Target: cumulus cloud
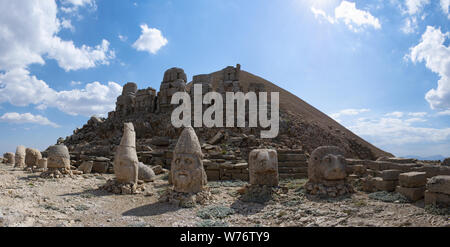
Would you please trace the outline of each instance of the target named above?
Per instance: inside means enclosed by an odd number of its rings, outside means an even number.
[[[85,89],[66,91],[55,91],[44,81],[29,73],[28,67],[32,64],[46,64],[44,59],[54,59],[61,68],[67,71],[92,68],[102,64],[109,64],[109,61],[115,57],[114,51],[110,50],[108,41],[103,39],[100,45],[93,47],[85,45],[78,47],[70,40],[62,40],[57,34],[67,24],[57,18],[58,10],[55,0],[45,1],[24,0],[22,1],[0,1],[0,8],[0,61],[0,103],[8,102],[16,106],[27,106],[31,104],[37,105],[37,109],[44,109],[48,107],[55,107],[66,113],[74,115],[80,114],[84,115],[103,114],[113,109],[115,98],[120,94],[121,88],[118,84],[111,82],[106,85],[95,82],[86,85]],[[94,1],[76,0],[68,0],[63,3],[75,6],[83,6],[96,3]]]
[[[159,50],[168,43],[168,40],[162,35],[161,31],[155,28],[150,28],[145,24],[144,24],[140,26],[142,30],[140,37],[136,41],[132,46],[134,48],[139,51],[146,51],[150,53],[151,54],[156,54],[158,50]]]
[[[56,91],[48,86],[46,82],[38,79],[34,76],[30,75],[28,71],[23,69],[16,69],[0,75],[0,103],[8,102],[13,105],[20,106],[26,106],[30,104],[38,105],[36,108],[42,110],[48,107],[54,107],[65,113],[73,115],[82,115],[87,116],[104,114],[114,109],[116,97],[120,95],[122,87],[114,82],[110,82],[106,85],[95,82],[87,84],[84,89],[76,89],[68,91]]]
[[[45,64],[44,56],[55,59],[62,68],[66,70],[72,70],[92,68],[100,64],[108,64],[109,60],[114,58],[114,52],[109,50],[109,42],[105,39],[98,46],[92,47],[84,45],[80,47],[76,47],[72,41],[67,41],[63,40],[57,35],[61,28],[66,24],[57,18],[57,6],[55,1],[44,1],[25,0],[21,1],[0,1],[0,35],[1,39],[0,46],[0,70],[8,70],[16,68],[25,68],[30,64]]]
[[[415,31],[418,27],[417,17],[413,16],[414,17],[407,18],[404,20],[404,24],[402,28],[401,29],[403,32],[407,34],[414,33]]]
[[[366,26],[371,26],[376,29],[380,29],[381,25],[378,19],[372,15],[367,11],[361,10],[356,8],[356,4],[354,2],[342,1],[339,6],[335,8],[334,17],[327,15],[323,10],[312,7],[311,10],[316,18],[323,18],[333,24],[338,22],[343,21],[348,28],[353,31],[356,32],[363,30]]]
[[[450,46],[445,46],[445,41],[450,35],[449,33],[442,33],[440,29],[435,28],[431,26],[427,26],[426,30],[422,36],[421,41],[419,44],[411,48],[408,56],[412,62],[425,62],[425,66],[433,72],[438,74],[440,77],[437,88],[429,90],[426,94],[425,97],[432,109],[441,109],[445,110],[450,109]]]
[[[335,119],[336,119],[342,116],[353,116],[357,115],[361,113],[367,112],[371,111],[368,109],[345,109],[335,113],[331,114],[330,116]]]
[[[30,113],[24,113],[22,114],[15,112],[4,113],[0,118],[1,123],[2,122],[15,123],[23,124],[21,123],[28,123],[51,126],[56,128],[60,126],[44,117],[40,115],[34,115]]]

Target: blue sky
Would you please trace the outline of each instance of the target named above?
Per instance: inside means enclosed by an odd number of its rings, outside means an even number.
[[[58,137],[70,135],[74,129],[85,124],[91,115],[102,115],[114,109],[115,100],[125,82],[134,81],[141,88],[150,86],[158,90],[165,70],[172,67],[183,67],[190,81],[193,75],[212,72],[237,63],[242,64],[242,69],[267,79],[288,90],[338,121],[357,134],[381,148],[398,156],[411,155],[429,156],[436,155],[450,156],[450,69],[449,0],[432,1],[428,0],[351,1],[333,0],[206,0],[175,1],[77,0],[18,1],[0,0],[0,152],[13,151],[18,144],[44,149],[55,142]]]

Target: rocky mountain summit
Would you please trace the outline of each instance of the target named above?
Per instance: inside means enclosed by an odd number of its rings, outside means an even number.
[[[188,92],[193,97],[192,89],[194,84],[202,84],[203,94],[213,91],[223,94],[230,92],[279,92],[280,96],[280,114],[279,135],[272,139],[260,139],[261,127],[253,128],[211,128],[201,127],[195,129],[207,159],[223,159],[235,164],[247,161],[249,152],[255,148],[274,148],[280,150],[296,150],[300,153],[307,155],[320,145],[332,145],[341,147],[346,152],[346,157],[373,160],[379,157],[392,155],[377,148],[356,135],[329,117],[292,94],[261,78],[242,70],[239,64],[235,67],[229,66],[222,70],[210,74],[194,75],[192,81],[187,84],[187,77],[182,68],[170,68],[165,73],[158,93],[154,88],[138,89],[136,84],[131,82],[124,85],[122,94],[117,98],[115,111],[109,112],[107,118],[92,117],[84,126],[73,131],[73,135],[58,139],[59,143],[63,143],[68,147],[72,157],[78,159],[85,156],[113,158],[114,151],[119,144],[124,122],[132,122],[136,132],[136,141],[139,160],[147,164],[158,165],[170,167],[171,155],[177,139],[181,132],[181,128],[175,128],[170,123],[171,112],[177,106],[170,104],[171,97],[177,92]],[[248,106],[245,112],[248,118]],[[203,111],[208,107],[204,105]]]

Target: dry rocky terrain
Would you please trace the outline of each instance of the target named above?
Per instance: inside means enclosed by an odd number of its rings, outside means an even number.
[[[304,194],[303,186],[307,179],[296,179],[280,180],[280,186],[271,199],[262,203],[244,202],[242,188],[247,182],[235,181],[225,181],[209,182],[207,186],[214,198],[205,205],[199,205],[189,208],[183,208],[165,203],[158,202],[159,195],[168,188],[167,174],[160,174],[155,182],[145,183],[145,193],[130,195],[115,195],[99,189],[114,174],[88,174],[56,179],[39,178],[39,173],[31,173],[0,163],[0,226],[142,226],[313,226],[450,226],[449,210],[423,206],[423,199],[413,204],[405,202],[403,198],[396,193],[380,192],[369,194],[358,191],[350,196],[333,199],[322,199]],[[390,200],[390,202],[384,202],[379,199]],[[255,199],[266,199],[262,197]]]

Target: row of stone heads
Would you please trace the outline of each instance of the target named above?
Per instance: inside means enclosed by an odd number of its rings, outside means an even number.
[[[70,157],[68,149],[65,145],[61,144],[50,146],[45,152],[46,159],[39,150],[32,148],[27,148],[22,145],[17,146],[16,153],[8,152],[3,155],[4,158],[3,163],[19,168],[45,169],[50,168],[63,168],[70,169]]]

